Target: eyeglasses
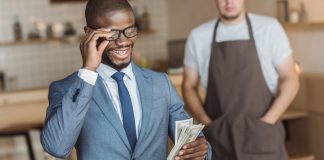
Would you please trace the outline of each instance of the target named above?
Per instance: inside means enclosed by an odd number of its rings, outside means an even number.
[[[111,29],[111,31],[113,34],[108,40],[114,41],[115,40],[119,39],[121,35],[122,32],[123,34],[126,38],[131,38],[137,36],[138,32],[138,30],[136,26],[130,26],[122,30],[115,29]]]

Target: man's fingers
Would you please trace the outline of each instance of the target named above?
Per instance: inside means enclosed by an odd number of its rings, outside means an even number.
[[[183,159],[179,156],[177,156],[173,158],[175,159],[173,160],[181,160]]]
[[[111,31],[111,29],[104,28],[100,28],[95,30],[98,31],[107,32],[107,33]]]
[[[193,159],[194,158],[203,159],[206,154],[206,152],[204,151],[198,151],[200,152],[196,152],[194,153],[181,156],[181,158],[185,160],[186,159]]]
[[[98,49],[99,57],[103,56],[102,55],[102,54],[109,43],[109,42],[110,41],[106,40],[104,41],[99,45]]]
[[[86,35],[86,38],[83,44],[84,45],[86,45],[95,40],[95,41],[100,37],[106,37],[107,39],[111,36],[112,36],[113,33],[110,32],[110,29],[96,29],[98,30],[93,30]],[[100,34],[100,36],[99,37],[95,35]]]
[[[199,157],[191,159],[192,160],[204,160],[205,159],[204,155],[203,157]]]
[[[96,32],[93,36],[89,41],[90,42],[86,42],[88,46],[97,46],[97,40],[101,37],[105,37],[107,40],[114,34],[110,32],[109,33],[105,32],[97,31],[99,32]]]
[[[84,45],[89,44],[89,43],[93,37],[97,32],[94,30],[90,32],[87,36],[84,42]]]
[[[191,154],[195,152],[200,151],[202,149],[199,145],[199,147],[190,148],[181,150],[179,151],[179,155]]]
[[[90,34],[85,34],[81,37],[80,42],[80,47],[83,47],[85,43],[85,42],[87,39],[89,35]]]
[[[206,145],[201,145],[199,146],[187,149],[184,149],[180,150],[178,155],[182,156],[184,155],[188,155],[199,152],[204,152],[206,154],[208,151],[208,146]]]
[[[85,46],[84,45],[86,44],[87,40],[91,39],[91,38],[94,34],[94,30],[90,30],[92,31],[86,33],[84,37],[83,41],[81,41],[81,45]]]
[[[205,156],[199,156],[201,157],[190,158],[190,160],[204,160],[205,158]],[[186,160],[184,158],[180,156],[177,156],[173,159],[176,160]]]
[[[205,138],[196,138],[198,139],[194,141],[186,144],[183,146],[183,149],[192,148],[200,145],[207,144],[207,140],[206,142]]]
[[[198,138],[198,139],[183,146],[181,150],[179,152],[178,156],[182,158],[180,159],[191,159],[195,158],[199,159],[203,159],[203,157],[207,154],[208,150],[207,140],[206,142],[205,138]]]

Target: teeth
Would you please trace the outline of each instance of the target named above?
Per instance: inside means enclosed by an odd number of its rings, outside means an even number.
[[[123,55],[125,55],[127,50],[119,51],[121,50],[115,50],[114,53],[122,56]]]

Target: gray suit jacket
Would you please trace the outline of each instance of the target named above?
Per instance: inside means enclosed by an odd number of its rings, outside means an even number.
[[[41,135],[41,142],[44,149],[53,156],[63,158],[67,157],[70,153],[73,147],[77,149],[78,160],[128,160],[132,159],[143,160],[165,160],[167,155],[167,149],[168,135],[174,142],[175,126],[175,121],[189,118],[187,114],[183,111],[184,104],[169,80],[166,74],[159,73],[146,69],[141,68],[134,64],[132,64],[140,96],[142,111],[142,122],[137,143],[133,154],[125,132],[125,131],[110,98],[100,77],[99,76],[94,86],[87,83],[78,77],[77,72],[62,80],[54,82],[50,85],[49,94],[49,106],[47,110],[45,126]],[[211,157],[211,151],[208,157]]]

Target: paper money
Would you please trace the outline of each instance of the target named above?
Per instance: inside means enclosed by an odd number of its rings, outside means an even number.
[[[193,125],[190,129],[188,133],[188,137],[185,142],[185,143],[189,143],[193,141],[197,138],[204,127],[205,126],[200,124],[198,125]]]
[[[193,141],[197,138],[204,127],[205,126],[201,124],[195,125],[193,124],[193,120],[191,119],[187,119],[189,120],[177,121],[176,124],[175,143],[175,145],[170,152],[167,158],[167,160],[173,160],[174,158],[185,144]]]
[[[179,143],[178,142],[178,138],[179,140],[180,135],[185,127],[190,126],[193,124],[193,120],[191,117],[190,119],[178,121],[176,121],[176,125],[175,129],[176,127],[175,134],[175,144]]]

